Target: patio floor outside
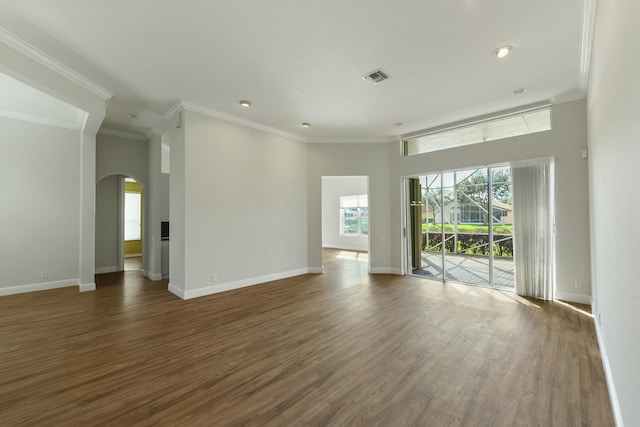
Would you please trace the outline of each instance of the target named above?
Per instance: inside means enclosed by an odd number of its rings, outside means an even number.
[[[445,253],[445,258],[446,280],[456,282],[486,286],[490,286],[489,267],[489,256],[483,256]],[[494,267],[494,286],[510,288],[514,288],[514,267],[513,258],[494,257],[493,265]],[[422,251],[422,268],[413,270],[413,274],[426,277],[437,280],[442,280],[442,254],[439,252],[430,252]]]

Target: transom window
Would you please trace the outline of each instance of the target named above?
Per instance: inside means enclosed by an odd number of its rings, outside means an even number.
[[[403,141],[404,156],[408,156],[453,148],[523,135],[551,130],[551,108],[547,106],[525,111],[465,124],[457,125],[442,129],[434,130],[425,134],[409,138]]]

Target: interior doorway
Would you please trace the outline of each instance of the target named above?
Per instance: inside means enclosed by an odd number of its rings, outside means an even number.
[[[369,264],[369,180],[367,176],[322,176],[322,233],[323,263],[331,261],[326,258],[328,253],[330,259],[336,258],[353,260],[360,268],[368,272]]]
[[[124,202],[123,213],[124,229],[123,244],[124,248],[123,253],[124,258],[123,262],[125,271],[138,270],[142,270],[142,262],[143,242],[142,238],[143,228],[142,188],[141,184],[131,177],[124,177]]]
[[[407,250],[406,270],[414,275],[437,280],[508,289],[514,289],[514,234],[513,195],[510,166],[480,168],[429,174],[406,178]]]
[[[141,183],[133,177],[120,174],[114,174],[101,178],[96,185],[96,217],[95,260],[95,273],[99,274],[123,271],[141,271],[143,267],[143,241],[144,237],[143,214],[144,191]]]

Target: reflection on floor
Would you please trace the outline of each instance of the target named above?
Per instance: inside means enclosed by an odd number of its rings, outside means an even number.
[[[141,255],[136,257],[125,257],[125,263],[124,270],[126,271],[141,270],[142,268],[142,259]]]
[[[368,263],[368,253],[366,252],[339,250],[335,256],[337,258],[347,260],[351,260],[358,261],[364,263]]]
[[[455,254],[445,254],[445,260],[446,280],[456,282],[487,286],[490,282],[489,275],[489,260],[487,256],[482,256]],[[512,258],[494,257],[494,275],[493,279],[496,286],[514,288],[514,264]],[[427,277],[438,280],[442,280],[442,260],[441,253],[431,252],[422,252],[422,268],[413,270],[413,274]]]

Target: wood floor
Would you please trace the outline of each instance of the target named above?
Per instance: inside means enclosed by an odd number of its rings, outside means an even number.
[[[167,282],[149,282],[132,271],[97,276],[97,291],[82,293],[72,288],[0,297],[0,425],[94,426],[98,425],[273,426],[329,425],[398,426],[614,426],[592,318],[579,307],[525,299],[497,291],[460,285],[445,285],[419,278],[366,274],[366,263],[355,260],[351,254],[325,250],[325,274],[303,276],[187,301],[180,300],[166,290]]]

